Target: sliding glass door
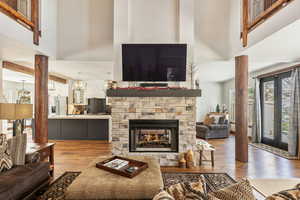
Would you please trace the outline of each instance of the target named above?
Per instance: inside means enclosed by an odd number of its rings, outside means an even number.
[[[262,113],[262,143],[264,143],[282,149],[287,150],[288,146],[289,115],[290,103],[291,92],[290,87],[291,83],[290,72],[289,72],[278,75],[261,79],[261,91]]]

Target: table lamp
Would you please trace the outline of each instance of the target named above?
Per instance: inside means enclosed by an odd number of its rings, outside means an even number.
[[[4,103],[0,103],[0,120],[14,120],[13,125],[13,136],[15,136],[18,134],[22,134],[24,130],[24,119],[32,118],[33,112],[33,105],[31,104],[24,104]]]

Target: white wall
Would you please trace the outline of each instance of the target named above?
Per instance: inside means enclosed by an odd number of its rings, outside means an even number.
[[[202,96],[197,98],[197,121],[203,121],[206,114],[211,111],[215,111],[217,104],[218,104],[221,106],[223,102],[222,99],[222,85],[221,83],[211,82],[200,82],[200,88],[202,91]]]
[[[129,38],[130,42],[145,43],[150,43],[154,42],[159,43],[173,43],[178,41],[178,0],[163,0],[165,1],[157,0],[130,0],[129,5]]]
[[[228,58],[230,54],[228,50],[230,46],[229,38],[229,34],[230,26],[229,28],[231,12],[230,11],[230,0],[205,0],[207,1],[195,0],[195,38],[198,43],[202,43],[206,46],[213,50],[215,54],[217,54],[223,58]]]
[[[103,80],[89,80],[91,81],[87,81],[87,87],[86,94],[86,98],[105,98],[106,94],[106,92],[105,81]]]
[[[68,86],[69,88],[68,84],[64,84],[56,82],[54,82],[55,86],[55,90],[53,91],[48,91],[50,97],[51,96],[68,96]]]
[[[91,61],[109,61],[113,59],[113,10],[114,0],[60,0],[58,4],[58,58],[66,60]]]
[[[165,1],[157,0],[114,0],[114,79],[119,81],[122,80],[122,75],[121,44],[126,43],[188,43],[188,63],[193,62],[194,56],[194,0],[163,0]],[[183,84],[182,86],[189,86],[188,81]]]
[[[40,39],[40,45],[37,47],[39,52],[40,51],[45,54],[45,55],[50,56],[55,59],[57,55],[57,20],[58,12],[57,14],[58,2],[60,0],[42,0],[41,3],[41,32],[42,36]]]

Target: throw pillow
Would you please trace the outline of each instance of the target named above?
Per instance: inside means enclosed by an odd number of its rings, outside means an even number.
[[[213,118],[214,118],[216,124],[217,122],[218,124],[219,118],[222,116],[218,115],[211,114],[210,117]]]
[[[176,200],[195,199],[203,200],[207,200],[207,196],[205,180],[202,176],[198,182],[186,182],[180,183],[173,185],[168,188],[167,187],[167,192]]]
[[[225,124],[225,116],[223,116],[219,118],[218,124]]]
[[[204,125],[208,126],[214,123],[215,119],[214,118],[209,116],[210,115],[206,115],[206,116],[203,122]]]
[[[163,190],[161,192],[156,195],[155,196],[153,199],[154,200],[174,200],[174,198],[167,192]]]
[[[250,183],[247,179],[245,179],[236,184],[234,184],[232,185],[217,191],[210,193],[213,196],[219,199],[224,200],[256,200],[253,193],[251,184]]]
[[[266,200],[293,200],[300,199],[300,185],[297,185],[296,188],[282,191],[272,195],[266,198]]]
[[[12,168],[13,165],[11,157],[10,152],[9,146],[7,141],[6,136],[5,134],[0,134],[0,172],[3,172],[8,170]]]

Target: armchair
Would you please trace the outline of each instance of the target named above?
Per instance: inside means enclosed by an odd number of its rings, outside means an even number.
[[[202,122],[197,122],[196,125],[196,133],[198,138],[207,139],[212,139],[225,138],[229,137],[230,131],[230,124],[228,120],[220,120],[216,123],[210,124],[211,125],[206,125]]]

